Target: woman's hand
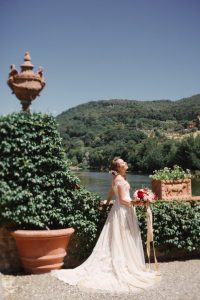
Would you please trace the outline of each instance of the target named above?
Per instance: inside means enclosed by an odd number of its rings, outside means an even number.
[[[143,206],[144,204],[144,202],[139,199],[137,200],[133,200],[131,201],[134,206]]]
[[[132,200],[133,205],[136,206],[143,206],[147,208],[149,207],[150,203],[150,201],[149,200],[145,201],[142,201],[138,199],[139,200]]]
[[[99,206],[102,206],[107,205],[107,200],[101,200],[99,204]]]
[[[100,206],[109,205],[113,204],[113,201],[112,200],[108,201],[109,200],[101,200],[100,202]]]

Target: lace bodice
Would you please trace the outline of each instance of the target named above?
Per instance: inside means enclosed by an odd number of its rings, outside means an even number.
[[[120,204],[119,202],[118,187],[118,186],[122,186],[124,189],[124,191],[126,199],[131,199],[130,192],[130,185],[125,179],[119,178],[121,179],[116,179],[113,184],[112,186],[116,197],[116,202],[117,200],[118,204]]]

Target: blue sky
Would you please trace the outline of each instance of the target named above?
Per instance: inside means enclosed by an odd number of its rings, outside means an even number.
[[[200,0],[33,0],[0,0],[0,115],[20,110],[20,104],[7,85],[7,81],[10,64],[14,63],[19,71],[25,52],[29,50],[35,72],[39,66],[43,66],[46,83],[46,87],[32,105],[32,111],[50,112],[56,115],[67,109],[92,100],[111,99],[129,99],[146,100],[169,99],[174,100],[200,93]]]

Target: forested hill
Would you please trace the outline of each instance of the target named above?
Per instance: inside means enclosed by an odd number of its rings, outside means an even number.
[[[175,132],[181,135],[187,131],[188,122],[196,119],[198,114],[200,114],[200,94],[190,97],[175,101],[167,100],[146,101],[130,100],[120,100],[116,99],[110,100],[102,100],[89,102],[70,109],[57,116],[57,119],[60,126],[60,130],[66,150],[67,156],[71,159],[74,164],[84,164],[90,167],[103,167],[114,154],[126,156],[130,161],[130,156],[134,149],[151,138],[151,140],[159,139],[159,143],[165,142],[167,136]],[[194,126],[193,131],[199,129]]]

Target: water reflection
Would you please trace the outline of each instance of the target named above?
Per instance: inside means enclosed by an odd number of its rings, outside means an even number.
[[[107,172],[103,172],[83,171],[77,171],[76,174],[80,179],[82,184],[90,191],[93,192],[100,194],[101,198],[104,199],[107,197],[107,194],[111,184],[112,175]],[[131,186],[131,196],[133,192],[133,191],[138,188],[145,187],[145,186],[151,188],[151,181],[148,175],[130,174],[129,172],[127,175],[127,179],[129,182]],[[200,179],[195,179],[197,180],[192,180],[192,193],[195,197],[195,195],[200,195]]]

